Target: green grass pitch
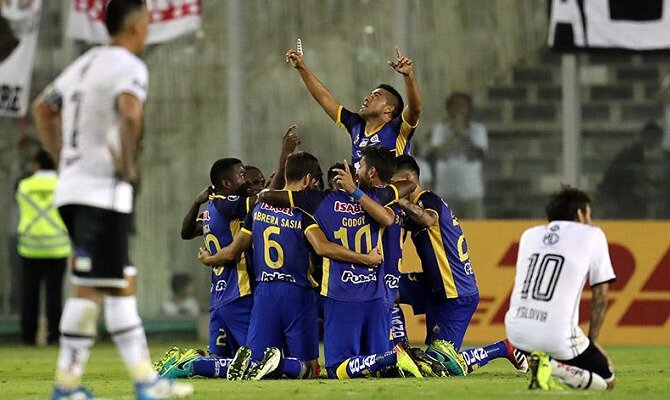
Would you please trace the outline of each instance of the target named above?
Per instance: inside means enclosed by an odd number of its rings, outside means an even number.
[[[481,370],[465,378],[431,379],[376,379],[341,381],[322,379],[303,381],[284,380],[253,382],[228,382],[224,380],[193,379],[189,380],[195,387],[195,394],[191,399],[213,400],[274,399],[308,399],[312,400],[349,399],[382,400],[399,399],[413,400],[420,399],[460,400],[469,399],[520,399],[555,398],[570,399],[574,398],[639,399],[670,399],[670,346],[611,346],[606,349],[614,361],[617,377],[617,386],[614,391],[606,393],[580,391],[562,392],[539,392],[526,390],[528,378],[524,376],[517,376],[505,360],[496,360]],[[15,346],[0,346],[0,399],[49,399],[58,348],[30,348]],[[84,381],[99,397],[111,399],[134,399],[133,390],[119,357],[111,343],[99,343],[93,350]],[[174,343],[151,341],[152,353],[155,359]],[[189,343],[178,343],[183,347]]]

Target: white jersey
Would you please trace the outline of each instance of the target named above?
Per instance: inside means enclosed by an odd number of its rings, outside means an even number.
[[[537,226],[525,231],[520,240],[514,288],[510,300],[510,307],[505,318],[506,332],[508,338],[514,346],[526,351],[540,350],[559,360],[569,360],[581,354],[588,346],[589,340],[579,326],[579,305],[583,288],[587,281],[592,286],[615,279],[605,234],[600,228],[580,223],[567,221],[554,221],[547,225]]]
[[[59,180],[54,201],[57,206],[72,204],[86,205],[126,213],[132,212],[133,196],[133,188],[129,183],[119,180],[116,176],[112,153],[120,154],[120,120],[117,110],[117,100],[120,94],[129,93],[144,102],[147,93],[148,75],[146,66],[142,60],[123,47],[115,46],[100,46],[91,49],[77,59],[60,74],[53,84],[55,90],[62,98],[62,128],[63,144],[60,157]]]

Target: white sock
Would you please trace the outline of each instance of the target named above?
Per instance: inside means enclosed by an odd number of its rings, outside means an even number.
[[[553,359],[551,360],[552,370],[552,375],[560,379],[564,383],[572,388],[596,390],[607,390],[608,385],[604,378],[593,372],[573,366],[561,363]]]
[[[71,389],[81,385],[81,379],[97,333],[97,323],[99,312],[99,305],[93,301],[82,298],[70,298],[65,303],[60,322],[60,353],[57,361],[56,382],[60,387]]]
[[[137,310],[136,296],[104,296],[105,320],[106,326],[132,378],[136,381],[147,382],[155,379],[157,375],[151,362],[146,338],[143,326]]]

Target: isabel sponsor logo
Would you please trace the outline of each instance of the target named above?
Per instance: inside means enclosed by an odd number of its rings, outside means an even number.
[[[359,204],[355,204],[338,201],[337,200],[334,204],[334,211],[348,213],[353,215],[357,214],[362,213],[364,212],[363,207]]]
[[[263,210],[272,211],[278,213],[284,214],[288,216],[292,216],[294,215],[292,209],[288,208],[281,208],[273,206],[270,205],[266,203],[262,203],[260,207],[262,211]]]

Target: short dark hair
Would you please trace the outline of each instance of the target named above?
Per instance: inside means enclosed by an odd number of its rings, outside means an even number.
[[[460,98],[461,99],[465,100],[467,102],[470,109],[471,111],[473,108],[473,102],[472,97],[470,94],[463,92],[453,92],[447,97],[446,102],[446,106],[447,110],[450,108],[454,101]]]
[[[558,220],[573,221],[577,220],[577,210],[585,211],[587,206],[593,203],[585,192],[567,185],[563,185],[561,190],[552,194],[545,209],[549,222]]]
[[[171,288],[173,293],[177,293],[181,291],[191,283],[192,279],[190,275],[183,273],[174,273],[171,279]]]
[[[345,167],[343,163],[339,162],[338,162],[329,167],[329,168],[327,172],[327,181],[330,182],[337,174],[334,169],[338,169],[345,170]],[[351,174],[355,179],[354,172],[355,174],[355,169],[353,165],[349,164],[349,169]]]
[[[145,5],[143,0],[110,0],[105,11],[105,25],[110,36],[112,36],[120,32],[127,17],[131,14],[144,8]]]
[[[322,176],[322,171],[318,159],[313,155],[307,152],[301,151],[289,156],[286,162],[285,171],[286,182],[294,182],[300,180],[310,173],[313,178],[318,179]]]
[[[33,161],[38,164],[40,169],[49,170],[55,170],[56,168],[55,164],[50,154],[41,148],[33,157]]]
[[[385,183],[389,183],[396,169],[394,155],[391,150],[377,145],[373,146],[368,146],[362,149],[362,158],[365,158],[366,165],[369,167],[375,167],[381,181]]]
[[[392,105],[394,106],[394,110],[392,114],[392,118],[394,119],[401,115],[403,111],[404,107],[404,102],[401,95],[395,88],[390,85],[382,83],[377,86],[377,89],[383,89],[391,93],[395,99]]]
[[[396,171],[408,171],[414,173],[418,176],[420,176],[420,168],[417,162],[412,156],[408,155],[401,155],[396,158]]]
[[[210,180],[212,184],[216,186],[222,179],[226,179],[232,171],[233,167],[239,164],[242,164],[242,161],[236,158],[223,158],[214,162],[210,170]]]

